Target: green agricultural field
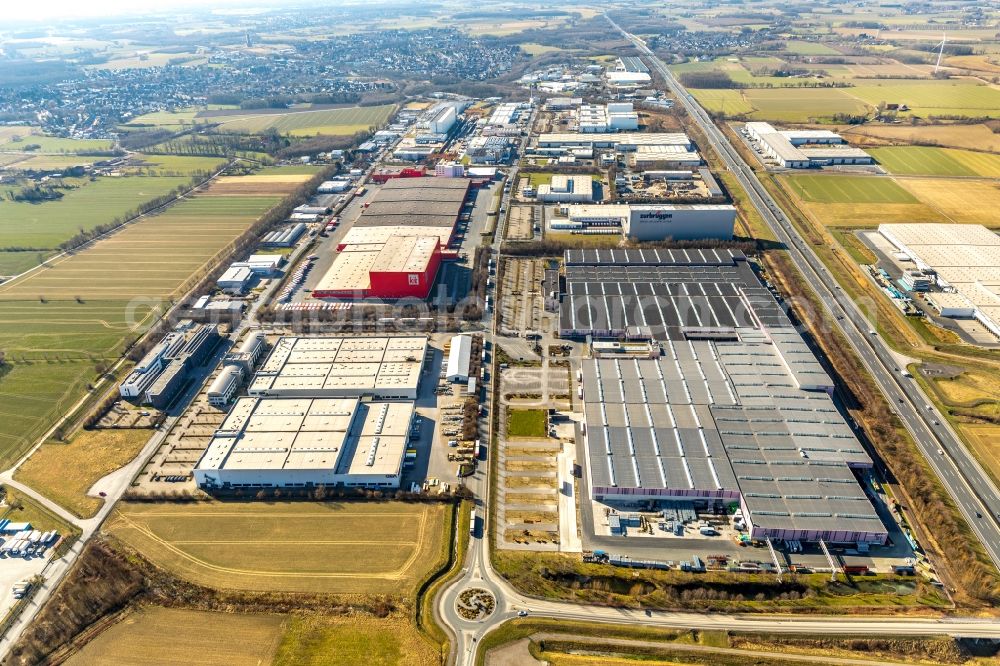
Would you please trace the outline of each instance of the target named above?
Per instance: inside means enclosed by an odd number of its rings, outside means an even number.
[[[826,45],[821,43],[798,40],[788,40],[785,44],[784,52],[798,55],[840,55],[840,52]]]
[[[24,158],[9,166],[8,170],[33,171],[54,171],[67,169],[78,166],[90,166],[97,160],[103,158],[76,154],[41,154],[25,153],[19,155]]]
[[[873,105],[883,102],[908,105],[911,114],[923,116],[946,115],[1000,118],[1000,89],[968,79],[919,81],[905,80],[855,80],[855,87],[847,89],[848,93]]]
[[[788,175],[785,180],[799,197],[805,201],[825,203],[897,204],[904,203],[919,203],[915,197],[890,178],[877,176],[804,175]]]
[[[0,373],[0,462],[9,465],[35,443],[40,436],[85,395],[86,385],[96,379],[95,363],[118,360],[127,341],[140,335],[154,317],[229,243],[296,186],[302,175],[281,181],[279,171],[263,181],[246,178],[255,194],[232,193],[232,186],[211,187],[155,216],[148,216],[77,253],[49,261],[47,265],[30,274],[0,285],[0,348],[6,352],[8,363]],[[112,183],[161,181],[167,179],[138,177],[108,181]],[[16,204],[0,203],[0,212]]]
[[[945,148],[916,146],[871,148],[869,151],[884,168],[893,174],[902,175],[967,176],[972,177],[1000,178],[1000,155]]]
[[[830,88],[750,88],[746,89],[690,89],[690,93],[709,111],[733,116],[746,114],[751,120],[766,120],[790,122],[804,122],[831,117],[837,113],[855,115],[867,113],[868,109],[864,103],[852,97],[842,89]]]
[[[132,54],[110,60],[104,63],[88,66],[88,69],[143,69],[155,67],[164,67],[171,63],[191,66],[198,64],[204,64],[208,62],[207,58],[194,53],[166,53],[146,52],[139,54]]]
[[[136,609],[98,635],[65,662],[71,666],[115,666],[128,663],[140,663],[158,666],[181,662],[196,663],[202,666],[228,666],[234,664],[271,664],[288,622],[287,617],[278,615],[254,615],[147,606]]]
[[[79,186],[67,191],[61,199],[37,204],[7,201],[0,202],[0,250],[28,248],[39,250],[51,250],[77,233],[80,229],[89,230],[101,224],[110,223],[115,217],[124,217],[140,204],[165,194],[177,187],[188,183],[190,178],[152,177],[129,177],[115,178],[106,177],[91,181],[84,179],[66,179],[66,183]]]
[[[125,340],[138,335],[148,323],[155,306],[151,303],[117,301],[55,302],[26,301],[12,302],[0,299],[0,348],[6,351],[6,364],[0,367],[0,466],[9,467],[86,394],[87,384],[97,379],[96,363],[104,359],[109,363],[121,355]]]
[[[20,252],[16,251],[0,251],[0,276],[11,276],[19,274],[36,266],[50,253],[47,252],[25,251]]]
[[[135,117],[128,122],[125,127],[134,126],[143,126],[147,125],[161,127],[174,127],[182,125],[191,125],[196,123],[197,109],[185,109],[187,110],[169,111],[162,111],[154,112]]]
[[[782,87],[800,83],[801,79],[793,79],[786,77],[764,76],[756,76],[753,71],[763,68],[774,69],[786,66],[784,62],[778,58],[760,57],[750,57],[737,60],[721,57],[710,61],[694,61],[671,66],[672,70],[679,75],[689,72],[717,72],[726,74],[730,79],[740,84],[753,85],[767,85]]]
[[[534,43],[524,43],[518,45],[522,50],[530,55],[535,56],[551,52],[556,52],[564,50],[558,47]]]
[[[26,135],[8,135],[5,139],[0,135],[0,151],[24,151],[24,146],[33,144],[41,146],[33,152],[44,153],[68,153],[85,154],[89,152],[102,152],[113,149],[113,144],[110,140],[100,139],[76,139],[46,136],[38,134]],[[21,141],[14,141],[15,136],[21,136]]]
[[[290,111],[286,113],[231,116],[213,116],[203,118],[215,122],[220,122],[219,129],[223,131],[243,133],[260,133],[275,128],[279,133],[297,136],[308,136],[320,134],[331,135],[349,135],[385,124],[393,110],[393,105],[330,109],[314,111]]]
[[[161,213],[143,219],[98,242],[83,252],[53,260],[26,279],[0,285],[0,301],[35,301],[42,297],[51,301],[123,299],[133,298],[164,299],[178,295],[177,290],[189,276],[197,273],[219,252],[261,215],[279,201],[279,197],[241,195],[212,196],[210,192],[185,199]]]
[[[226,165],[226,158],[189,156],[181,155],[154,155],[135,155],[136,159],[143,164],[135,169],[146,175],[167,176],[191,176],[200,173],[212,173]]]
[[[717,113],[722,113],[728,116],[733,116],[747,114],[752,114],[755,110],[751,103],[744,97],[741,90],[731,89],[689,89],[689,91],[704,108],[710,112]]]
[[[87,382],[96,376],[93,362],[61,360],[49,362],[41,361],[7,363],[0,371],[0,465],[7,469],[33,446],[38,439],[83,395]]]
[[[507,433],[508,437],[529,437],[534,438],[547,437],[547,419],[545,410],[539,409],[511,409],[508,414]]]
[[[367,664],[383,666],[429,666],[440,663],[439,647],[430,643],[410,622],[396,618],[380,619],[368,617],[326,618],[312,616],[293,618],[283,638],[274,662],[274,666],[354,666],[358,664]]]
[[[790,122],[804,122],[814,118],[818,119],[827,118],[839,113],[858,115],[866,113],[868,109],[864,103],[854,98],[847,89],[815,88],[798,88],[794,89],[751,89],[743,91],[754,111],[750,116],[756,120],[772,120]]]
[[[25,125],[14,125],[10,126],[0,126],[0,146],[14,140],[21,140],[39,131],[38,128]]]
[[[119,503],[105,526],[106,530],[143,554],[156,565],[191,582],[221,589],[348,594],[374,594],[413,595],[417,582],[442,561],[450,508],[445,505],[395,502],[290,502],[274,500],[265,502],[207,502],[192,504]]]
[[[17,168],[12,165],[14,165],[33,156],[29,153],[0,153],[0,170],[4,167],[10,167]]]

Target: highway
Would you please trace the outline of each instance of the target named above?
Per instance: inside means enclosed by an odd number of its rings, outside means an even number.
[[[473,666],[478,644],[487,634],[524,611],[529,616],[675,628],[735,630],[783,633],[865,636],[934,635],[1000,637],[1000,621],[971,619],[877,618],[765,616],[638,611],[534,599],[515,591],[491,566],[489,542],[494,538],[489,519],[489,467],[492,463],[492,454],[466,482],[478,499],[479,533],[471,538],[462,573],[440,592],[435,604],[435,619],[451,634],[450,664]],[[900,385],[893,373],[894,361],[888,349],[878,350],[882,342],[870,335],[868,324],[849,300],[825,285],[834,283],[813,254],[806,255],[788,221],[750,171],[727,142],[705,113],[678,87],[675,93],[704,128],[717,150],[751,195],[764,218],[776,227],[776,232],[808,268],[802,269],[819,295],[832,301],[831,310],[844,313],[845,333],[858,349],[884,392],[902,408],[899,413],[918,440],[939,474],[962,500],[963,511],[975,516],[977,499],[950,457],[936,456],[935,434],[928,429],[921,406],[925,403],[915,384]],[[465,620],[457,611],[456,602],[461,592],[472,587],[490,590],[496,598],[496,611],[480,621]],[[516,186],[516,166],[510,172],[511,190],[503,196],[504,211],[508,212],[510,196]],[[487,337],[495,346],[497,322],[486,319]],[[501,246],[506,215],[498,220],[495,246]],[[995,561],[1000,550],[1000,536],[993,539],[990,551]],[[669,82],[674,81],[660,61],[651,59]],[[957,438],[949,446],[969,459]],[[969,466],[970,473],[978,470],[979,479],[988,481],[978,466]],[[996,530],[994,521],[983,521],[987,528]],[[976,530],[983,539],[994,532]],[[492,442],[492,417],[487,441]],[[497,381],[496,373],[491,371],[491,381]],[[637,46],[650,56],[640,41]]]
[[[843,332],[938,476],[985,547],[994,564],[1000,568],[1000,494],[991,479],[913,379],[902,375],[903,366],[885,342],[878,336],[859,308],[841,289],[818,257],[799,236],[789,219],[762,185],[753,171],[706,112],[673,76],[664,64],[641,40],[625,31],[608,18],[610,24],[629,39],[664,79],[673,94],[703,131],[712,148],[745,190],[754,206],[779,240],[785,244],[792,259],[810,287],[818,296],[831,315],[831,322]],[[961,543],[948,546],[961,548]]]

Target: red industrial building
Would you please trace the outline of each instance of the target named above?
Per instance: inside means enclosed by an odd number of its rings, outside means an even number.
[[[369,298],[390,299],[411,298],[426,299],[434,283],[442,260],[441,240],[435,236],[407,236],[401,235],[389,237],[383,244],[348,245],[340,252],[330,269],[313,290],[312,295],[316,298]]]
[[[400,178],[412,178],[423,177],[427,175],[425,167],[406,167],[402,168],[385,168],[373,173],[369,179],[373,182],[382,184],[390,180]]]

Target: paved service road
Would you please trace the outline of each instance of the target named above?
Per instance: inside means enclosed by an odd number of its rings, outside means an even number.
[[[186,407],[198,393],[221,359],[223,342],[217,350],[215,358],[199,369],[185,391],[172,405],[171,414],[155,432],[137,457],[119,471],[113,486],[106,490],[107,497],[97,515],[89,519],[78,519],[60,506],[29,488],[12,480],[17,466],[0,473],[0,482],[9,483],[30,496],[64,519],[80,528],[82,533],[67,553],[60,558],[49,562],[45,568],[43,581],[29,603],[0,638],[0,657],[6,656],[13,645],[35,618],[82,552],[87,542],[94,536],[136,476],[179,420]],[[234,341],[239,340],[245,331],[253,326],[259,308],[271,299],[278,286],[279,280],[272,280],[270,284],[252,304],[239,325],[229,337]],[[292,267],[309,245],[304,243],[293,252],[288,266]]]
[[[492,568],[489,557],[489,540],[494,538],[489,521],[489,466],[493,461],[489,458],[467,483],[479,499],[477,513],[480,517],[478,533],[471,538],[462,575],[442,591],[435,606],[436,619],[452,634],[450,660],[452,664],[474,664],[478,642],[491,631],[522,612],[535,616],[595,621],[622,624],[634,624],[696,629],[708,628],[781,633],[867,635],[907,635],[1000,636],[1000,622],[971,620],[940,621],[935,619],[815,617],[800,619],[789,617],[763,617],[714,614],[644,612],[533,599],[516,592]],[[497,598],[496,609],[492,615],[480,621],[467,621],[458,614],[455,603],[462,590],[473,587],[489,589]],[[498,223],[496,244],[501,243],[506,216],[502,216]],[[486,320],[494,329],[486,334],[494,349],[497,322]],[[516,170],[512,169],[509,178],[516,186]],[[504,197],[505,212],[509,207],[509,191]],[[492,441],[492,418],[490,432],[486,441]],[[491,371],[492,382],[498,376]]]
[[[817,256],[799,236],[789,219],[759,181],[754,172],[704,110],[673,76],[642,40],[626,32],[609,19],[607,20],[637,47],[664,78],[670,90],[704,132],[711,146],[746,191],[754,206],[779,240],[785,244],[798,269],[832,315],[831,320],[843,332],[945,486],[986,549],[995,565],[1000,566],[1000,494],[992,481],[949,425],[927,399],[914,379],[903,376],[899,360],[872,327],[855,303],[837,285],[836,281]]]

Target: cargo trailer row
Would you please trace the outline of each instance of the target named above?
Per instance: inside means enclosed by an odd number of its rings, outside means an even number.
[[[39,555],[58,540],[59,534],[55,531],[42,532],[38,530],[22,530],[6,540],[0,549],[0,556],[7,557],[17,557]]]

